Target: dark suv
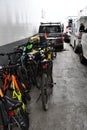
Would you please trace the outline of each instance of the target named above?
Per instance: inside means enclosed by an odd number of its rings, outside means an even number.
[[[52,23],[54,22],[50,23],[41,23],[39,27],[39,32],[40,40],[43,36],[45,31],[47,35],[47,38],[48,42],[49,42],[54,45],[55,51],[63,50],[64,48],[64,44],[63,29],[63,24],[59,23],[61,22],[57,23]]]

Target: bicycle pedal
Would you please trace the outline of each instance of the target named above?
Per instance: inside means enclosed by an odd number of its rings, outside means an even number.
[[[55,85],[57,83],[53,82],[55,83],[48,83],[51,85]]]

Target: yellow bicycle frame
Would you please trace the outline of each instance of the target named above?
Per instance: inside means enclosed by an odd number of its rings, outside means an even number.
[[[18,84],[16,80],[16,78],[13,74],[12,77],[12,84],[11,85],[13,86],[11,86],[13,90],[12,94],[12,98],[18,99],[17,100],[22,102],[22,109],[24,110],[25,109],[25,105],[22,100],[22,95],[19,88]]]

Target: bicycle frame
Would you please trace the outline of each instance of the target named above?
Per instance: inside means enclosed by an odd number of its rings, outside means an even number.
[[[14,127],[11,127],[15,125],[22,130],[23,129],[29,130],[28,129],[29,125],[28,125],[26,120],[25,119],[24,120],[25,116],[23,118],[23,115],[21,113],[21,109],[20,108],[22,104],[22,102],[20,102],[11,98],[10,98],[7,96],[5,96],[1,88],[0,89],[0,108],[1,122],[0,121],[1,125],[0,123],[0,130],[2,128],[4,130],[10,130]]]
[[[17,98],[19,100],[17,101],[22,101],[22,97],[22,95],[19,88],[16,78],[14,75],[11,76],[12,80],[12,90],[13,88],[12,98]],[[24,111],[25,107],[25,106],[23,102],[22,102],[22,107]]]
[[[15,75],[11,74],[13,75],[7,74],[5,71],[3,75],[4,81],[4,83],[3,87],[5,91],[9,88],[9,83],[11,80],[12,84],[11,83],[12,91],[12,98],[18,99],[18,101],[22,101],[22,95],[20,91],[20,89],[17,82]],[[25,106],[23,102],[22,103],[22,108],[24,111],[25,107]]]

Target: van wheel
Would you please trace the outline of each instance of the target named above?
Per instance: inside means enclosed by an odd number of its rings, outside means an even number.
[[[73,48],[75,53],[78,53],[78,47],[76,45],[76,40],[74,40],[74,47]]]
[[[73,48],[75,53],[76,49],[76,41],[74,39],[74,47]]]
[[[85,59],[83,55],[83,52],[80,52],[79,57],[80,55],[80,61],[83,65],[84,64],[86,60]]]
[[[69,44],[72,48],[72,44],[70,43]]]
[[[79,52],[79,47],[75,45],[77,44],[74,44],[74,45],[74,52],[77,53]]]

